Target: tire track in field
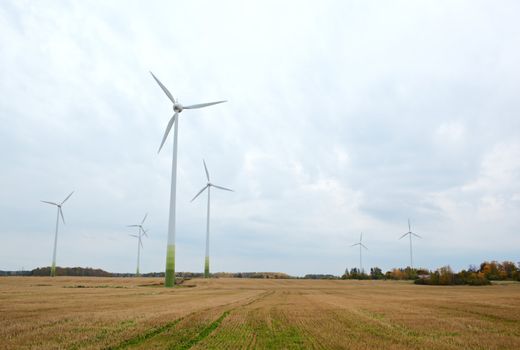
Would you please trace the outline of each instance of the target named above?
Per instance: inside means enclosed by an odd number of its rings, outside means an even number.
[[[155,327],[146,332],[138,334],[131,338],[125,340],[114,346],[109,346],[102,349],[106,350],[118,350],[125,349],[131,346],[139,345],[157,336],[170,330],[183,320],[195,315],[206,312],[215,308],[215,307],[210,307],[198,311],[192,312],[184,316],[178,318],[171,322],[165,324],[161,326]],[[171,346],[169,349],[189,349],[201,341],[214,331],[220,324],[229,313],[239,307],[244,307],[262,299],[273,293],[273,291],[266,291],[257,297],[253,297],[252,299],[241,305],[236,306],[225,311],[213,322],[194,337],[188,340],[187,342]],[[227,306],[238,303],[236,300],[222,305],[216,306],[224,308]]]
[[[220,326],[221,322],[226,318],[233,309],[231,309],[226,311],[221,315],[213,322],[196,335],[195,337],[182,344],[178,345],[179,346],[170,347],[170,349],[181,350],[185,350],[189,349],[204,339]]]
[[[165,332],[174,327],[182,320],[186,317],[190,316],[195,313],[191,313],[186,315],[164,325],[157,327],[153,328],[149,331],[145,333],[141,333],[134,337],[126,340],[115,346],[110,346],[103,349],[105,350],[115,350],[124,349],[130,346],[139,344],[161,333]]]
[[[265,298],[274,293],[274,291],[266,291],[256,298],[254,298],[250,301],[227,310],[222,314],[217,319],[191,339],[185,343],[177,346],[171,347],[168,349],[177,350],[187,350],[191,348],[202,341],[217,329],[225,318],[233,311],[240,307],[244,307],[248,306]],[[235,303],[235,302],[228,304],[229,305]]]

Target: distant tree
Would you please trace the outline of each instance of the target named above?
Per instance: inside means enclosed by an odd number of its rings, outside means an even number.
[[[329,274],[308,274],[303,277],[306,279],[340,279],[338,278],[340,277]]]
[[[344,274],[340,277],[343,279],[349,279],[350,275],[348,267],[345,270]]]
[[[414,281],[415,284],[440,285],[461,285],[465,284],[470,285],[486,285],[490,284],[489,280],[485,278],[484,273],[480,272],[476,272],[469,270],[463,270],[458,273],[454,273],[449,265],[444,267],[440,268],[433,272],[426,278],[420,278]]]
[[[490,262],[485,262],[481,263],[479,272],[483,273],[488,280],[500,280],[500,276],[499,271],[498,264],[495,260]]]
[[[382,271],[379,267],[374,267],[370,269],[370,278],[375,280],[384,279],[385,277],[385,276]]]
[[[518,270],[514,262],[508,261],[503,261],[501,265],[500,273],[499,273],[502,278],[503,276],[503,279],[507,279],[509,280],[514,279],[513,277],[515,273]]]
[[[99,269],[76,267],[71,268],[67,267],[56,267],[56,275],[61,276],[81,276],[104,277],[111,277],[112,274],[103,270]],[[36,276],[48,276],[50,273],[50,267],[44,267],[40,268],[36,268],[31,271],[31,275]]]
[[[349,275],[349,279],[353,279],[362,280],[369,279],[370,277],[358,268],[352,268],[350,271]]]
[[[406,275],[402,269],[393,268],[390,274],[390,278],[396,280],[402,280],[406,279]]]
[[[439,275],[439,284],[444,285],[451,285],[455,283],[455,280],[453,272],[450,266],[443,266],[445,267],[441,267],[438,271]]]

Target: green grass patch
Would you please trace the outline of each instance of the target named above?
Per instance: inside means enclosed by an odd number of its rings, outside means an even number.
[[[145,333],[140,334],[132,338],[126,340],[122,342],[117,345],[105,348],[105,350],[113,350],[124,349],[130,346],[136,345],[148,340],[149,339],[174,327],[184,318],[180,318],[161,326],[153,328],[149,331]]]
[[[185,350],[190,348],[201,341],[214,331],[214,330],[218,328],[224,319],[224,318],[228,316],[231,310],[227,310],[218,319],[213,322],[207,327],[197,334],[197,336],[182,344],[173,346],[169,349],[181,350]]]

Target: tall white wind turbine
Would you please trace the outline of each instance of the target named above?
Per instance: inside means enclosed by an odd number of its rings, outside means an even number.
[[[136,276],[140,276],[139,266],[140,268],[140,250],[143,246],[142,241],[142,237],[144,236],[149,237],[147,236],[147,232],[143,227],[144,222],[146,219],[148,214],[145,214],[144,218],[143,219],[140,224],[128,225],[128,227],[138,227],[138,235],[132,234],[129,235],[138,238],[138,248],[137,261],[137,265]]]
[[[160,146],[158,152],[159,153],[167,138],[173,124],[175,124],[173,146],[172,169],[170,203],[168,233],[168,238],[166,260],[165,287],[173,287],[175,283],[175,224],[176,220],[175,216],[176,212],[176,184],[177,162],[177,156],[178,128],[179,122],[178,118],[180,113],[185,109],[194,109],[201,108],[225,102],[227,101],[220,101],[184,106],[177,101],[169,91],[151,71],[150,73],[154,79],[173,104],[173,109],[174,113],[168,123]]]
[[[367,250],[369,249],[362,243],[362,238],[363,234],[361,233],[359,242],[352,245],[350,246],[352,247],[360,245],[359,246],[360,264],[360,274],[363,273],[362,256],[362,248],[363,248]]]
[[[413,262],[412,243],[412,235],[418,238],[422,238],[417,234],[412,232],[411,229],[410,221],[408,218],[408,221],[409,231],[401,236],[399,239],[401,239],[406,236],[408,235],[409,237],[410,255],[410,266],[412,270],[413,268]]]
[[[71,197],[74,192],[73,190],[60,204],[54,202],[46,201],[41,201],[41,202],[56,206],[57,208],[57,212],[56,225],[55,232],[54,245],[52,261],[50,276],[53,277],[56,275],[56,258],[57,242],[58,236],[59,220],[60,215],[61,217],[64,225],[65,223],[64,216],[63,214],[62,207],[65,202]]]
[[[204,277],[209,278],[210,271],[209,260],[209,245],[210,223],[210,195],[211,187],[215,187],[215,188],[227,191],[233,191],[233,190],[223,187],[212,184],[210,181],[209,171],[208,170],[205,161],[203,160],[204,169],[206,174],[207,179],[207,183],[195,196],[191,201],[193,202],[195,199],[207,189],[208,196],[207,207],[207,214],[206,237],[206,247],[205,254]]]

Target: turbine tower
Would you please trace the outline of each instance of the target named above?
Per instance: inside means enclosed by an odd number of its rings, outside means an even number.
[[[408,218],[408,221],[409,231],[401,236],[399,239],[401,239],[406,236],[408,235],[409,236],[410,254],[410,266],[412,270],[413,268],[413,262],[412,243],[412,235],[418,238],[422,238],[417,234],[412,232],[411,229],[410,221]]]
[[[175,216],[176,212],[176,185],[177,163],[177,156],[178,128],[179,122],[178,118],[180,113],[185,109],[194,109],[201,108],[225,102],[227,101],[220,101],[184,106],[177,101],[169,91],[151,71],[150,73],[154,79],[173,104],[173,109],[174,113],[168,123],[160,146],[158,152],[159,153],[167,138],[173,124],[175,124],[173,146],[172,168],[171,185],[170,202],[168,232],[168,238],[166,260],[165,283],[165,287],[173,287],[175,283],[175,224],[176,220]]]
[[[130,227],[138,227],[138,235],[132,234],[129,235],[138,238],[138,248],[137,261],[137,265],[136,276],[138,277],[140,274],[139,268],[140,264],[140,250],[143,246],[142,241],[142,237],[144,236],[149,237],[147,236],[147,232],[143,227],[144,222],[146,219],[148,214],[146,213],[143,219],[140,224],[130,225],[127,226]]]
[[[191,201],[193,202],[204,190],[208,189],[207,214],[206,237],[205,263],[204,268],[204,277],[209,278],[210,269],[209,264],[209,244],[210,222],[210,191],[212,186],[218,189],[229,191],[233,191],[233,190],[223,187],[215,185],[210,182],[210,178],[208,170],[205,162],[203,159],[203,163],[207,179],[207,183],[195,196]]]
[[[350,246],[353,247],[359,245],[360,263],[360,274],[363,273],[362,258],[362,248],[365,248],[367,251],[368,249],[362,242],[362,236],[363,234],[361,233],[359,242],[352,245]]]
[[[61,217],[64,225],[65,223],[64,216],[62,211],[62,207],[65,202],[69,199],[74,192],[73,190],[61,203],[58,204],[54,202],[46,201],[41,201],[41,202],[56,206],[57,208],[57,212],[56,225],[55,232],[54,245],[52,261],[51,269],[50,274],[51,277],[55,277],[56,273],[56,260],[57,240],[58,236],[59,220],[60,215]]]

